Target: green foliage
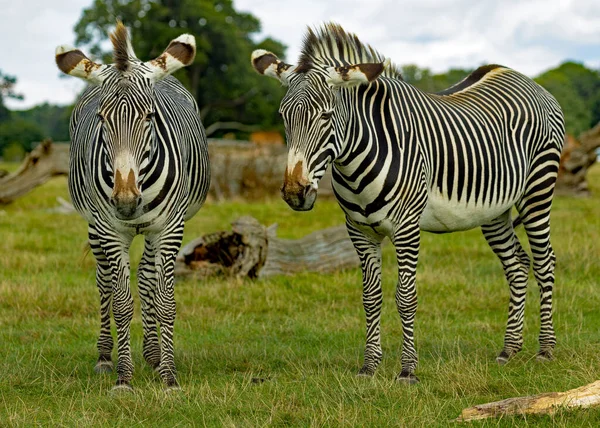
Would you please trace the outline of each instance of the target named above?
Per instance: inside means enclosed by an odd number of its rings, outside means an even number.
[[[4,73],[0,69],[0,123],[10,119],[10,112],[4,104],[4,99],[7,98],[19,99],[23,99],[22,95],[15,92],[14,87],[16,84],[17,80],[15,76],[8,75]]]
[[[4,161],[9,162],[19,162],[24,158],[26,153],[22,145],[16,142],[14,142],[7,145],[3,150],[1,154]]]
[[[429,68],[420,68],[415,65],[406,65],[401,67],[401,72],[404,79],[407,82],[426,92],[435,93],[446,89],[462,80],[474,70],[460,69],[451,69],[445,73],[433,74]]]
[[[577,135],[600,122],[600,71],[587,69],[583,64],[572,62],[565,62],[558,67],[542,74],[534,80],[544,87],[557,98],[563,109],[567,133]]]
[[[21,110],[12,112],[14,117],[34,123],[39,127],[44,137],[50,137],[54,141],[70,141],[69,130],[69,121],[73,106],[60,106],[44,103],[27,110]]]
[[[373,379],[357,378],[364,344],[361,274],[359,268],[328,274],[309,273],[251,281],[222,278],[203,280],[179,278],[176,282],[177,318],[175,325],[175,355],[182,392],[164,393],[160,378],[142,358],[142,325],[134,274],[135,313],[131,331],[132,354],[135,365],[134,394],[110,394],[117,375],[98,375],[93,372],[99,323],[99,297],[94,282],[95,263],[92,255],[82,256],[88,228],[82,218],[47,211],[57,205],[56,197],[69,198],[65,177],[55,179],[8,206],[0,219],[0,408],[0,426],[234,426],[449,427],[463,408],[505,398],[571,389],[600,379],[599,327],[600,227],[600,170],[592,169],[590,179],[593,196],[585,199],[556,198],[553,207],[552,239],[556,254],[555,320],[558,342],[554,361],[542,364],[535,361],[539,323],[539,292],[532,276],[528,287],[523,351],[507,365],[499,368],[494,359],[501,347],[509,301],[508,289],[500,264],[478,230],[444,235],[423,234],[417,274],[419,305],[415,323],[415,335],[421,361],[417,369],[422,384],[409,387],[392,381],[400,368],[401,325],[394,300],[397,272],[393,246],[383,246],[382,365]],[[209,203],[186,225],[184,243],[209,232],[228,229],[232,220],[248,213],[264,224],[279,223],[278,236],[293,239],[325,227],[344,224],[343,213],[334,201],[319,199],[313,212],[294,213],[279,198],[260,203]],[[600,426],[600,408],[557,412],[553,415],[512,417],[478,421],[464,427],[587,427]],[[131,255],[132,268],[137,269],[144,241],[137,237]],[[525,246],[523,228],[516,230]]]
[[[231,0],[95,0],[93,5],[85,10],[75,28],[77,45],[87,45],[92,54],[103,58],[105,62],[111,62],[109,52],[103,50],[103,44],[118,18],[131,28],[133,46],[139,58],[146,60],[151,59],[161,54],[171,40],[186,31],[196,36],[197,54],[193,64],[179,71],[176,75],[195,97],[202,111],[203,119],[207,125],[217,121],[235,121],[267,127],[280,126],[277,113],[278,105],[284,89],[277,82],[264,79],[252,70],[249,59],[253,49],[265,47],[282,56],[286,47],[273,39],[266,39],[256,44],[252,37],[260,31],[260,23],[253,15],[236,11]]]
[[[2,153],[6,148],[12,144],[18,144],[26,151],[30,151],[33,147],[35,143],[41,141],[45,136],[41,128],[34,123],[29,121],[17,118],[16,118],[0,123],[0,153]]]

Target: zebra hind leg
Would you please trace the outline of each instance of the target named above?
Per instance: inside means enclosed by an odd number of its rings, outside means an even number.
[[[487,242],[501,262],[509,285],[510,295],[508,316],[503,348],[496,359],[499,364],[503,365],[507,363],[509,359],[521,350],[523,342],[524,313],[530,262],[528,255],[523,249],[513,229],[510,210],[490,223],[482,226],[482,232]]]
[[[547,211],[525,212],[525,205],[523,212],[526,215],[521,214],[532,252],[533,258],[533,271],[540,290],[540,323],[539,344],[540,348],[536,358],[540,361],[552,360],[553,352],[556,343],[556,339],[553,324],[553,304],[552,299],[553,295],[555,263],[556,258],[552,247],[550,241],[549,204],[548,203]]]
[[[364,363],[358,373],[359,376],[373,376],[382,359],[382,353],[380,335],[380,324],[382,301],[381,272],[381,238],[375,239],[367,236],[359,229],[354,226],[351,222],[347,221],[347,227],[349,235],[361,262],[363,286],[363,303],[366,319],[366,342],[364,354]]]
[[[113,370],[113,364],[111,356],[113,345],[113,338],[111,334],[111,309],[112,291],[111,274],[110,267],[98,241],[98,237],[92,227],[90,227],[88,236],[91,250],[96,260],[96,281],[100,297],[100,317],[101,323],[97,346],[99,356],[93,371],[97,373],[111,373]]]
[[[148,239],[146,239],[144,252],[138,268],[138,285],[142,311],[143,337],[143,356],[147,363],[156,371],[160,364],[160,347],[157,327],[155,306],[154,306],[156,281],[155,268],[155,255],[152,247]]]

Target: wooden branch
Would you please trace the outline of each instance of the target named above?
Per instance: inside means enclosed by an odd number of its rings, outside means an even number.
[[[511,398],[500,401],[475,406],[463,410],[461,414],[457,419],[458,422],[463,422],[488,418],[512,415],[537,414],[550,414],[560,409],[585,408],[600,405],[600,379],[590,384],[564,392],[559,392],[547,393],[523,397]]]
[[[315,232],[300,239],[294,240],[276,238],[276,225],[266,228],[251,216],[244,216],[232,223],[232,230],[212,233],[194,240],[182,248],[177,258],[175,275],[193,275],[203,277],[209,277],[215,275],[224,275],[254,278],[278,275],[287,275],[305,272],[330,272],[346,268],[360,266],[360,262],[344,226],[335,227]]]
[[[596,150],[600,145],[600,122],[595,127],[581,134],[578,139],[570,135],[566,136],[562,154],[561,155],[557,181],[557,193],[580,196],[585,196],[589,195],[589,191],[586,177],[588,169],[596,163],[597,156]]]
[[[7,204],[22,196],[38,186],[46,182],[55,176],[68,174],[69,164],[69,144],[52,144],[52,140],[48,139],[38,145],[32,152],[28,154],[18,170],[0,179],[0,204]]]

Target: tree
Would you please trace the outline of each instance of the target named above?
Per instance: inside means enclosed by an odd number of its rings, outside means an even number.
[[[401,72],[405,81],[424,91],[432,93],[439,92],[459,82],[467,76],[467,75],[474,70],[460,69],[451,69],[445,73],[433,74],[431,72],[428,68],[419,68],[417,65],[409,65],[401,66]]]
[[[184,32],[189,32],[196,37],[197,53],[193,64],[179,71],[175,76],[189,89],[199,104],[205,124],[227,121],[234,121],[270,127],[281,126],[277,111],[279,101],[284,91],[277,82],[261,78],[251,68],[249,58],[253,49],[265,48],[282,57],[286,48],[281,43],[269,38],[256,43],[252,37],[260,31],[259,20],[250,14],[236,11],[231,0],[95,0],[92,6],[84,10],[81,18],[75,27],[77,45],[87,45],[91,53],[107,62],[112,62],[110,58],[111,52],[104,49],[108,33],[113,29],[118,18],[130,27],[134,49],[139,57],[146,60],[160,55],[169,41]]]
[[[0,123],[5,121],[10,118],[10,111],[5,107],[4,102],[4,98],[10,98],[22,100],[23,96],[15,92],[14,87],[17,81],[16,77],[5,74],[0,70]]]
[[[25,120],[17,118],[14,118],[7,121],[0,123],[0,156],[6,148],[16,143],[22,147],[27,152],[33,148],[35,142],[40,142],[43,138],[43,133],[35,123]]]
[[[600,122],[600,72],[586,68],[583,64],[572,62],[565,62],[558,67],[543,73],[534,80],[555,96],[563,109],[567,133],[577,135]]]
[[[45,137],[51,138],[54,141],[69,141],[70,137],[69,132],[69,121],[73,106],[60,106],[44,103],[26,110],[14,111],[12,113],[13,118],[25,120],[36,124]]]

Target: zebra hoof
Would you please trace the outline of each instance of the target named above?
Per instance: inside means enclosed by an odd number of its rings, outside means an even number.
[[[101,360],[96,363],[96,364],[94,368],[95,373],[100,374],[108,374],[113,372],[113,365],[112,361],[108,360]]]
[[[371,368],[363,366],[359,371],[357,374],[357,377],[373,377],[375,373],[375,370]]]
[[[553,359],[552,351],[548,350],[544,351],[539,351],[536,356],[536,360],[539,362],[545,362],[552,361]]]
[[[510,355],[504,350],[496,357],[496,363],[497,361],[498,365],[503,366],[507,364],[510,359]]]
[[[183,390],[177,383],[176,385],[168,386],[165,387],[165,392],[169,394],[178,394],[183,392]]]
[[[412,373],[406,372],[401,372],[396,378],[397,382],[402,384],[413,385],[418,384],[420,381],[418,377]]]
[[[134,392],[134,390],[130,384],[126,383],[118,383],[111,389],[111,393],[116,395],[119,394],[129,394]]]

